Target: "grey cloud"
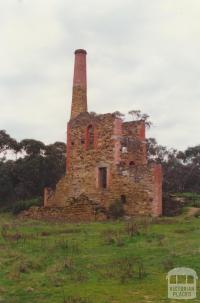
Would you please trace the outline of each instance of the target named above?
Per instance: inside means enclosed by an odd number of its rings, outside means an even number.
[[[155,136],[159,142],[165,145],[181,148],[198,143],[200,127],[199,122],[200,72],[199,53],[200,44],[199,37],[200,24],[198,14],[200,7],[199,0],[193,0],[193,5],[189,5],[187,0],[157,0],[153,1],[145,0],[99,0],[95,1],[89,0],[84,1],[76,0],[25,0],[20,2],[16,1],[0,2],[0,24],[2,35],[2,42],[0,62],[0,93],[1,99],[0,128],[5,128],[19,138],[26,137],[34,137],[47,142],[66,139],[66,125],[70,110],[73,69],[73,51],[77,48],[86,48],[88,52],[88,95],[89,109],[100,113],[119,110],[126,113],[131,109],[139,109],[150,114],[154,127],[148,132],[150,136]]]

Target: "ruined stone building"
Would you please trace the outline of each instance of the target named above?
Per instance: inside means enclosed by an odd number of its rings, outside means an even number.
[[[160,165],[147,163],[147,158],[145,134],[145,124],[144,120],[128,122],[123,122],[122,119],[111,113],[97,115],[93,113],[88,113],[87,96],[86,57],[86,51],[82,49],[75,50],[75,57],[73,87],[71,110],[71,117],[67,126],[67,153],[66,174],[58,183],[54,191],[45,189],[44,209],[47,211],[51,208],[62,208],[64,213],[70,218],[85,219],[98,219],[104,209],[104,215],[112,203],[121,200],[123,203],[125,212],[128,216],[141,215],[148,215],[157,216],[161,214],[162,210],[162,170]]]

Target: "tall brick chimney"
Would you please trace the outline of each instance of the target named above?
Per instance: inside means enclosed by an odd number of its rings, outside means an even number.
[[[77,115],[83,112],[87,112],[87,85],[86,64],[86,56],[87,52],[85,50],[81,49],[77,49],[75,52],[74,75],[73,82],[72,105],[71,108],[71,119],[75,118]]]

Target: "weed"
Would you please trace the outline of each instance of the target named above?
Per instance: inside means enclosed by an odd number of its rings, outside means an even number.
[[[110,205],[108,212],[110,218],[116,219],[120,218],[124,216],[124,211],[123,202],[122,204],[121,200],[118,200],[116,201]]]
[[[138,257],[126,257],[114,261],[109,267],[106,273],[106,276],[112,278],[119,278],[119,279],[121,283],[125,283],[133,279],[142,279],[146,276],[146,272],[144,263],[142,259]]]
[[[80,270],[76,270],[72,272],[71,273],[70,279],[74,282],[78,283],[82,283],[86,281],[87,281],[88,277],[87,277],[86,273],[85,273],[79,269]]]
[[[63,265],[64,269],[68,271],[68,272],[72,272],[73,269],[74,271],[74,263],[72,257],[68,257],[66,258],[65,259]]]
[[[168,271],[174,268],[174,262],[172,258],[168,258],[164,260],[163,263],[163,267],[165,271]]]
[[[76,254],[80,253],[80,248],[77,242],[62,238],[62,239],[57,240],[55,241],[56,247],[61,249],[65,251],[67,253]]]
[[[140,234],[140,230],[139,225],[136,221],[131,221],[133,222],[128,222],[125,226],[125,231],[128,235],[129,237],[133,237]]]
[[[124,240],[122,236],[122,233],[120,231],[116,231],[108,229],[109,230],[104,230],[102,234],[103,240],[104,238],[104,242],[106,245],[110,245],[114,244],[119,247],[124,245]]]
[[[63,294],[63,302],[61,303],[90,303],[92,302],[88,299],[83,297],[75,296],[75,297],[73,296],[65,297],[65,294]]]

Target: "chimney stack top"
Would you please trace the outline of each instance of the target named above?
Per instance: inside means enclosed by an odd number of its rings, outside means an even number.
[[[86,50],[82,49],[77,49],[76,51],[75,49],[75,54],[85,54],[86,55],[87,54]]]

